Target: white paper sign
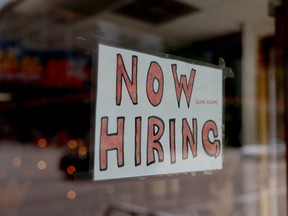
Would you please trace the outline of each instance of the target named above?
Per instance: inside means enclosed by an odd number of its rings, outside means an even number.
[[[222,93],[223,79],[222,69],[212,68],[193,64],[182,61],[159,57],[138,52],[99,44],[97,89],[96,100],[95,152],[94,169],[94,180],[99,180],[156,175],[171,174],[210,170],[222,169]]]

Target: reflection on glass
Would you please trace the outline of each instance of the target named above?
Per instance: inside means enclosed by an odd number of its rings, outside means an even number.
[[[76,173],[76,168],[72,165],[71,165],[67,168],[67,172],[69,175],[73,175],[74,173],[75,171]]]
[[[47,143],[46,139],[42,138],[40,138],[37,143],[38,147],[43,148],[47,147]]]
[[[37,168],[40,170],[45,170],[47,165],[46,166],[46,162],[43,160],[41,160],[37,162]]]
[[[83,146],[79,148],[78,153],[79,157],[81,158],[85,158],[87,154],[87,148],[84,146]]]
[[[1,13],[0,23],[0,215],[79,216],[102,216],[110,209],[116,209],[115,214],[128,215],[160,212],[170,216],[278,216],[287,215],[287,191],[283,112],[285,108],[283,101],[284,90],[279,86],[277,72],[274,29],[274,18],[265,16],[262,21],[259,12],[263,15],[267,15],[267,1],[261,1],[216,1],[184,1],[188,4],[195,4],[199,11],[169,22],[157,25],[149,24],[115,14],[116,9],[126,5],[127,0],[121,1],[115,5],[113,0],[93,1],[42,1],[15,1]],[[94,182],[72,178],[79,173],[88,174],[90,158],[90,137],[93,126],[91,121],[94,117],[91,111],[91,90],[95,91],[92,76],[96,75],[91,66],[98,60],[93,58],[96,38],[104,32],[106,41],[122,41],[126,45],[157,50],[196,60],[217,64],[219,57],[224,57],[227,66],[232,68],[236,77],[225,81],[225,103],[224,107],[225,139],[223,170],[217,170],[211,174],[198,172],[176,175],[126,179],[117,181]],[[142,4],[149,7],[149,3],[166,3],[168,7],[172,1],[152,1]],[[238,10],[224,10],[233,6]],[[131,152],[135,146],[132,141]],[[252,17],[257,14],[257,21]],[[135,161],[124,161],[131,164]],[[232,19],[237,19],[236,25]]]
[[[76,193],[74,190],[69,190],[66,195],[66,197],[70,200],[74,200],[75,199],[77,194]]]
[[[76,140],[69,140],[68,145],[69,148],[71,149],[75,149],[77,146],[78,145]]]

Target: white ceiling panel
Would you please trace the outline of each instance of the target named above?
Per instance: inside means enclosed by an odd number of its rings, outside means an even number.
[[[228,20],[223,16],[216,16],[210,13],[206,12],[202,12],[194,15],[188,16],[174,21],[162,26],[155,28],[155,32],[161,35],[169,35],[171,40],[177,41],[194,39],[199,38],[199,39],[212,37],[217,35],[226,34],[235,31],[240,31],[240,24]]]
[[[274,20],[268,16],[268,0],[176,0],[178,1],[199,8],[199,11],[172,20],[162,24],[156,25],[151,24],[118,14],[112,12],[116,7],[136,0],[121,0],[116,4],[111,0],[100,0],[94,5],[96,9],[94,14],[86,14],[83,19],[73,18],[67,27],[67,23],[62,22],[64,33],[70,31],[65,31],[65,28],[72,28],[76,35],[78,30],[80,34],[85,34],[85,30],[91,31],[90,29],[96,25],[100,25],[104,23],[112,23],[105,26],[108,35],[116,32],[123,38],[129,38],[133,41],[138,41],[141,35],[149,35],[150,38],[159,38],[163,43],[167,42],[172,43],[186,43],[222,35],[240,30],[240,26],[244,23],[261,23],[260,20]],[[30,16],[36,13],[45,14],[49,17],[47,21],[50,26],[53,26],[53,23],[60,24],[59,20],[65,20],[66,11],[75,4],[80,4],[84,12],[86,7],[90,7],[87,0],[75,0],[73,4],[68,0],[24,0],[14,7],[14,12]],[[65,5],[65,13],[58,13],[60,5]],[[26,31],[23,25],[23,30],[19,29],[20,32]],[[33,19],[28,25],[33,25]],[[53,28],[51,28],[50,34],[53,34]],[[11,23],[15,22],[15,19],[11,19]]]

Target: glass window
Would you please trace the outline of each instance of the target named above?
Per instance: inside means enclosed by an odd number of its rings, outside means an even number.
[[[279,22],[284,19],[278,9],[282,6],[273,1],[247,0],[242,1],[230,0],[201,1],[191,0],[166,0],[76,1],[56,0],[35,1],[31,0],[15,1],[5,0],[0,5],[0,215],[95,215],[99,216],[130,215],[166,215],[219,216],[256,215],[267,216],[286,215],[287,201],[285,125],[285,100],[286,92],[283,85],[285,65],[284,46],[286,37],[281,35],[286,27]],[[234,77],[224,79],[223,102],[223,138],[222,146],[223,168],[219,170],[177,173],[173,172],[167,175],[145,176],[98,181],[92,181],[94,159],[95,119],[98,55],[96,45],[100,42],[111,44],[166,57],[172,56],[219,67],[219,58],[225,59],[225,67],[233,69]],[[154,84],[153,88],[160,89],[161,84]],[[123,171],[119,168],[119,174]]]

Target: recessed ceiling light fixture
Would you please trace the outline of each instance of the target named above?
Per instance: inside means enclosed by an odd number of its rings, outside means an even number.
[[[133,18],[156,25],[164,23],[180,17],[181,16],[193,13],[199,11],[196,7],[179,2],[175,0],[137,0],[125,5],[118,9],[114,11],[116,14],[119,14]]]

